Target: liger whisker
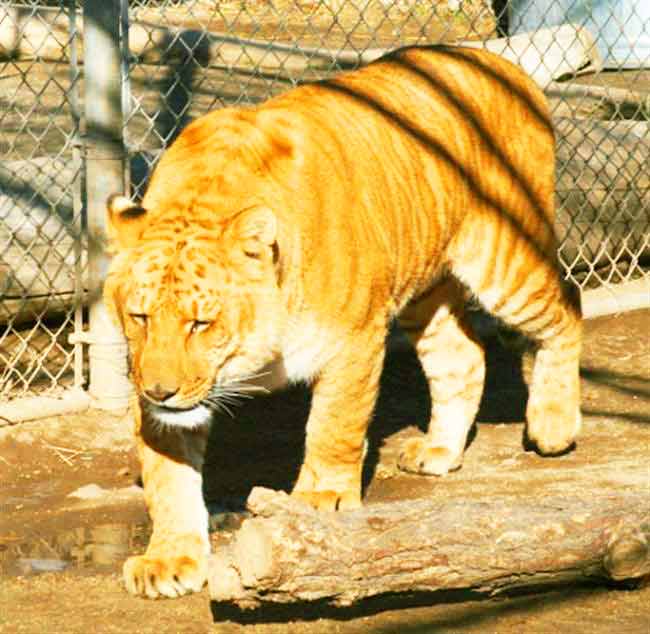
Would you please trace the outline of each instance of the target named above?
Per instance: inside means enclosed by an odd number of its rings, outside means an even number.
[[[229,406],[234,407],[240,405],[241,399],[250,399],[254,398],[255,394],[269,394],[270,390],[263,386],[250,384],[248,381],[268,375],[270,371],[265,371],[243,376],[237,379],[227,383],[213,385],[208,395],[203,401],[205,405],[216,411],[226,411],[233,419],[235,416]]]
[[[203,402],[204,404],[217,412],[225,411],[231,418],[235,418],[234,414],[230,408],[226,404],[221,401],[217,399],[211,398],[206,398]]]

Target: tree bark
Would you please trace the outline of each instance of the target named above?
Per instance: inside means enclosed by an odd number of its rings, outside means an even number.
[[[430,498],[372,505],[355,512],[320,513],[280,492],[255,487],[247,501],[251,515],[233,535],[215,534],[215,551],[210,563],[209,586],[213,602],[248,609],[271,603],[279,604],[320,600],[340,607],[380,594],[465,589],[495,594],[507,590],[594,579],[625,580],[650,574],[650,501],[646,491],[631,491],[626,494],[592,491],[588,495],[552,497],[527,503],[513,496],[442,503]]]

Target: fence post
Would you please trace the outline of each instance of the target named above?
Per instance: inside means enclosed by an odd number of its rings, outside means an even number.
[[[124,169],[125,155],[123,137],[121,53],[120,40],[120,0],[85,0],[83,4],[84,30],[84,79],[86,132],[85,136],[87,213],[89,245],[89,337],[89,390],[93,406],[103,409],[125,409],[132,389],[127,378],[127,348],[122,334],[110,319],[101,297],[101,289],[110,261],[105,252],[106,236],[106,200],[110,194],[124,191]]]

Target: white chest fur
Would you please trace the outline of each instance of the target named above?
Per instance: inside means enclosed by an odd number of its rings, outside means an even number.
[[[335,356],[338,350],[340,339],[328,329],[323,327],[310,318],[305,318],[293,322],[284,335],[281,348],[281,357],[275,370],[282,373],[285,381],[290,383],[303,381],[310,382],[315,378],[326,363]]]

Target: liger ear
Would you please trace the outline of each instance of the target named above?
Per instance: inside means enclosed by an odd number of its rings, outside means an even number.
[[[113,251],[133,247],[139,239],[147,221],[147,212],[145,208],[133,202],[125,196],[120,194],[112,194],[107,201],[107,231],[109,239],[109,249]]]
[[[245,254],[250,257],[257,258],[266,250],[269,250],[276,241],[277,235],[277,220],[275,214],[269,209],[265,207],[256,207],[256,208],[245,210],[237,215],[233,221],[232,230],[237,239],[242,246]]]

